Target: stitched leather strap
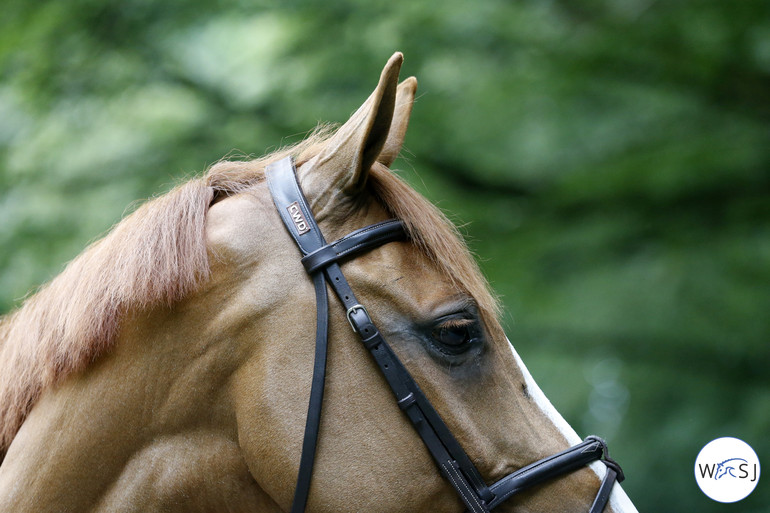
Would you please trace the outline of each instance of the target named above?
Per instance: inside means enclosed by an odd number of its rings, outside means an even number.
[[[594,503],[595,507],[604,487],[607,496],[599,509],[594,509],[593,505],[590,513],[597,513],[602,511],[614,483],[617,474],[610,465],[618,465],[607,457],[607,461],[601,458],[606,455],[606,443],[598,437],[589,436],[583,442],[561,452],[539,460],[522,468],[494,483],[491,487],[496,496],[490,507],[496,506],[510,497],[522,491],[546,481],[578,469],[593,461],[599,460],[608,465],[608,472],[601,485],[599,494]],[[610,472],[615,475],[610,477]]]
[[[334,242],[326,245],[303,257],[301,261],[309,274],[324,268],[330,264],[392,241],[405,240],[407,237],[403,222],[396,220],[389,220],[357,230]]]
[[[324,246],[326,243],[305,198],[300,189],[293,161],[290,157],[269,164],[265,171],[269,189],[274,203],[285,226],[303,254],[306,255]]]

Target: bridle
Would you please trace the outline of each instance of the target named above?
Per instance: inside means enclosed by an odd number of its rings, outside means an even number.
[[[606,443],[598,437],[589,436],[581,443],[561,452],[537,461],[510,474],[488,486],[470,459],[424,394],[377,329],[364,306],[359,303],[340,269],[339,262],[390,242],[408,239],[404,225],[399,219],[380,222],[355,231],[330,244],[326,243],[298,183],[293,159],[288,157],[268,165],[266,172],[268,186],[281,219],[303,255],[302,262],[314,285],[317,310],[315,360],[299,470],[291,513],[300,513],[304,511],[309,491],[319,427],[324,386],[328,335],[328,307],[327,282],[343,304],[348,322],[374,359],[394,395],[398,406],[409,419],[436,463],[440,472],[454,488],[469,511],[473,513],[486,513],[519,492],[553,478],[580,468],[593,461],[602,461],[608,468],[589,512],[596,513],[603,511],[615,482],[625,479],[620,466],[609,457]]]
[[[609,457],[606,443],[598,437],[590,436],[575,446],[521,468],[488,486],[471,460],[376,327],[364,306],[359,304],[340,268],[339,262],[390,242],[408,239],[404,225],[399,219],[380,222],[355,231],[330,244],[326,243],[298,183],[293,159],[288,157],[268,165],[266,172],[268,186],[281,219],[302,253],[302,262],[314,284],[317,310],[315,360],[299,470],[291,513],[300,513],[304,511],[308,497],[318,435],[324,386],[328,335],[328,304],[327,282],[343,304],[348,322],[374,359],[395,397],[397,404],[411,422],[446,480],[453,486],[470,513],[486,513],[521,491],[584,466],[593,461],[600,461],[608,467],[589,513],[602,513],[614,484],[625,479],[620,466]]]

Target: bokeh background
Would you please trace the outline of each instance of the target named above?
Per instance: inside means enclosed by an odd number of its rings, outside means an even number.
[[[395,49],[406,53],[403,76],[417,75],[420,86],[404,157],[394,164],[408,181],[444,209],[463,229],[506,308],[506,331],[542,388],[580,434],[603,434],[629,477],[624,486],[641,511],[770,511],[770,485],[766,476],[749,498],[733,506],[714,503],[701,494],[693,478],[693,463],[700,448],[714,437],[736,436],[752,445],[765,465],[770,465],[770,314],[770,4],[765,1],[541,0],[512,2],[507,0],[416,2],[412,0],[252,2],[230,1],[71,0],[66,2],[5,0],[0,21],[0,311],[6,313],[136,205],[136,201],[159,194],[226,155],[258,155],[297,140],[320,121],[343,122],[373,89],[383,65]]]

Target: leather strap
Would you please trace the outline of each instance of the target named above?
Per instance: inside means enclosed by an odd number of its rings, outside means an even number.
[[[315,354],[309,401],[299,469],[291,513],[303,513],[309,493],[319,431],[324,391],[328,343],[328,294],[323,275],[318,274],[312,277],[315,291],[317,309]]]
[[[274,203],[285,226],[303,254],[306,255],[324,246],[326,243],[306,200],[300,189],[293,160],[289,157],[274,162],[267,166],[266,173],[267,182]]]
[[[606,475],[602,482],[596,497],[588,513],[601,513],[604,509],[609,499],[612,489],[612,488],[617,480],[618,474],[612,467],[608,467]]]
[[[314,286],[317,312],[315,353],[310,395],[298,475],[292,504],[291,513],[304,513],[309,493],[319,430],[324,389],[328,342],[328,294],[323,274],[317,273],[311,276]],[[292,161],[284,159],[273,163],[266,170],[267,183],[277,209],[287,229],[304,255],[325,246],[325,241],[300,190]]]
[[[615,462],[609,458],[606,443],[601,438],[594,436],[589,436],[583,442],[551,456],[544,458],[522,468],[494,483],[491,488],[496,497],[491,504],[491,508],[496,506],[510,497],[522,491],[549,480],[580,468],[593,461],[600,460],[608,466],[607,472],[590,513],[597,513],[602,511],[618,473],[612,467],[619,468]],[[607,494],[599,509],[595,509],[603,488]],[[621,472],[619,481],[623,480]]]
[[[301,261],[308,273],[312,274],[318,270],[326,267],[332,263],[393,241],[406,240],[407,236],[403,222],[396,220],[389,220],[357,230],[334,242],[326,245],[303,257]]]

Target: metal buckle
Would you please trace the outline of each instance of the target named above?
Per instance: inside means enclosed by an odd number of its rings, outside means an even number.
[[[352,306],[347,310],[346,315],[348,321],[354,333],[358,333],[358,329],[355,326],[352,320],[352,315],[355,311],[360,309],[363,310],[367,317],[370,318],[368,312],[364,306],[360,304],[357,304]]]

